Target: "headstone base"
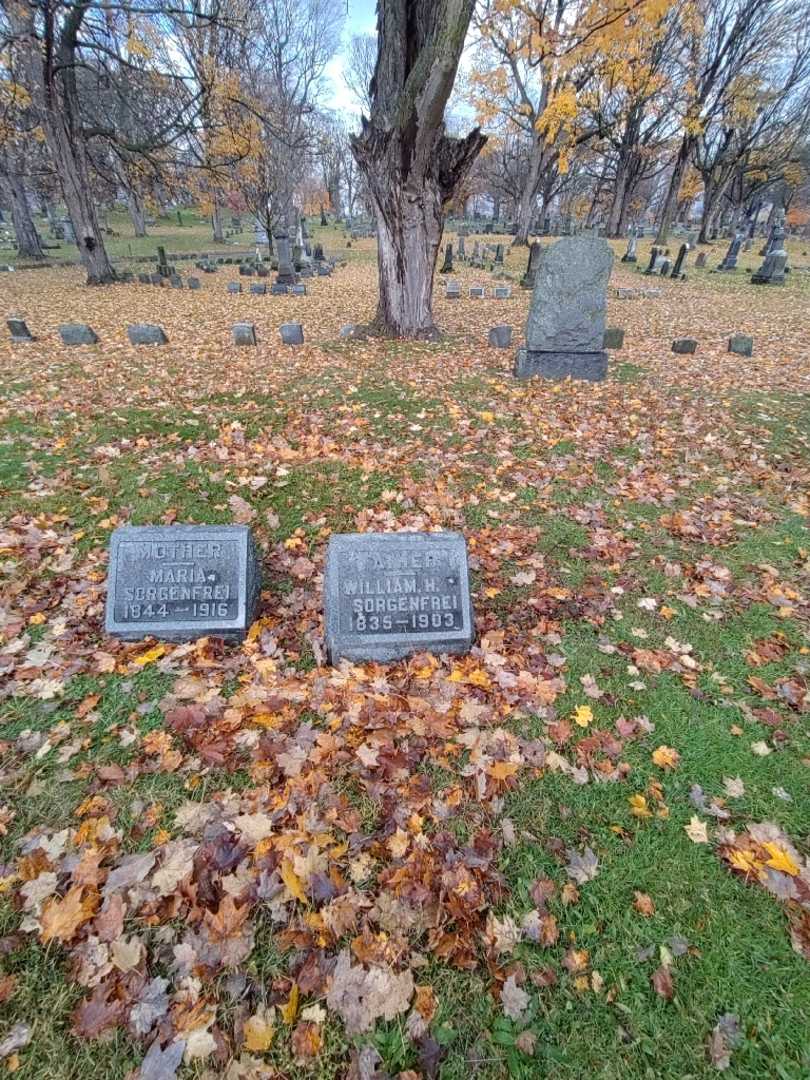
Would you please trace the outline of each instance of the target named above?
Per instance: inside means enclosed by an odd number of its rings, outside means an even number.
[[[608,354],[604,351],[582,353],[560,352],[542,352],[521,348],[516,355],[514,370],[515,377],[520,379],[540,377],[552,380],[562,380],[569,377],[573,379],[593,382],[602,381],[606,378],[608,367]]]

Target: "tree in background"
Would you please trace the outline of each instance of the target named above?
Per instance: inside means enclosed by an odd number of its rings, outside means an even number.
[[[40,260],[43,256],[42,242],[32,217],[27,190],[30,179],[30,164],[37,159],[36,149],[41,143],[43,135],[36,123],[28,91],[7,74],[0,73],[0,194],[10,207],[19,255]]]
[[[432,288],[436,260],[442,236],[445,211],[487,138],[476,128],[463,139],[446,135],[444,117],[474,6],[474,0],[379,0],[377,9],[378,43],[374,73],[370,86],[371,107],[368,117],[362,116],[362,131],[352,139],[353,153],[366,182],[378,226],[379,301],[374,327],[385,335],[413,338],[433,338],[437,333],[432,314]]]

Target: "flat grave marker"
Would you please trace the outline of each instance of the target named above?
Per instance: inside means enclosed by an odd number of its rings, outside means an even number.
[[[332,664],[342,660],[388,662],[417,652],[466,653],[474,640],[473,614],[470,593],[466,541],[459,532],[422,533],[333,534],[328,545],[324,590],[327,655]]]
[[[167,641],[187,641],[210,635],[241,641],[256,616],[261,584],[260,564],[252,536],[247,526],[182,525],[178,526],[126,526],[115,529],[110,540],[107,602],[105,627],[108,634],[126,640],[138,640],[151,635]]]

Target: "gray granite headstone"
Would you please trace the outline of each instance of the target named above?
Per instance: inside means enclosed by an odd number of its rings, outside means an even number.
[[[280,333],[283,344],[290,345],[299,345],[304,343],[303,327],[301,323],[295,322],[291,322],[280,325]]]
[[[753,336],[736,333],[730,337],[728,344],[728,352],[747,357],[753,356]]]
[[[267,285],[263,282],[255,282],[250,285],[250,293],[256,295],[265,295],[267,291]]]
[[[177,289],[183,289],[183,280],[181,276],[177,274],[173,274],[169,276],[170,287]]]
[[[507,299],[511,298],[511,286],[496,286],[494,290],[494,295],[495,299]]]
[[[605,239],[591,236],[565,237],[542,249],[536,272],[535,284],[526,330],[526,348],[518,351],[514,373],[519,379],[536,375],[553,379],[572,378],[598,382],[606,377],[608,358],[603,346],[607,304],[606,293],[613,262],[613,251]]]
[[[603,348],[615,350],[623,348],[624,342],[625,332],[624,328],[610,327],[605,329],[603,340]]]
[[[115,529],[110,540],[107,602],[105,627],[108,634],[127,640],[139,640],[149,635],[171,641],[188,641],[207,635],[242,640],[257,614],[262,572],[250,530],[245,526],[182,525],[178,526],[127,526]]]
[[[159,326],[151,324],[135,324],[128,326],[127,330],[128,338],[131,344],[136,345],[161,345],[166,344],[168,340],[162,328]]]
[[[672,352],[679,354],[695,354],[698,343],[696,339],[692,338],[675,339],[672,343]]]
[[[98,343],[99,339],[97,335],[89,325],[80,323],[69,323],[60,325],[59,330],[60,336],[63,344],[70,346],[93,344]]]
[[[504,324],[500,324],[491,328],[488,333],[488,344],[492,347],[501,348],[505,348],[510,346],[512,342],[512,327]]]
[[[485,292],[485,288],[481,286],[472,286],[469,290],[469,298],[484,298],[486,294]]]
[[[194,276],[190,276],[187,280],[187,285],[189,290],[196,290],[200,289],[200,279]]]
[[[454,281],[449,281],[446,283],[445,296],[446,299],[459,299],[461,295],[460,284]]]
[[[270,293],[272,295],[287,295],[288,291],[289,291],[288,286],[280,283],[275,283],[271,286]]]
[[[466,543],[462,535],[455,532],[434,533],[333,534],[328,547],[324,588],[327,655],[333,664],[342,659],[392,661],[422,650],[437,653],[463,653],[469,650],[475,637],[469,584]]]
[[[254,324],[247,322],[238,322],[232,328],[232,333],[233,343],[237,346],[256,346],[256,336]]]
[[[705,268],[707,259],[707,252],[703,251],[698,253],[695,263],[695,267],[699,269]]]
[[[307,295],[307,290],[305,284],[295,284],[290,287],[290,293],[294,295]]]
[[[24,343],[34,341],[34,337],[30,332],[25,320],[11,317],[6,320],[7,326],[11,335],[11,339],[12,343]]]
[[[242,292],[242,286],[240,282],[232,281],[227,283],[227,292],[233,294],[237,294]]]

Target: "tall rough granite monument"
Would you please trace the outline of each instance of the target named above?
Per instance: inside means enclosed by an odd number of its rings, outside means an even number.
[[[465,538],[458,532],[427,533],[333,534],[328,545],[324,590],[327,656],[332,664],[341,660],[390,662],[416,652],[463,653],[471,649],[474,633]]]
[[[517,378],[539,376],[551,379],[572,378],[599,382],[606,377],[608,357],[603,345],[606,317],[606,292],[613,262],[613,251],[605,239],[592,236],[573,236],[563,238],[543,249],[537,267],[535,285],[526,330],[526,347],[517,352],[514,373]]]
[[[245,526],[180,525],[176,526],[124,526],[113,531],[110,544],[105,628],[108,634],[127,640],[138,640],[151,635],[167,641],[187,641],[208,635],[241,641],[257,615],[261,580],[260,563],[250,530]]]

